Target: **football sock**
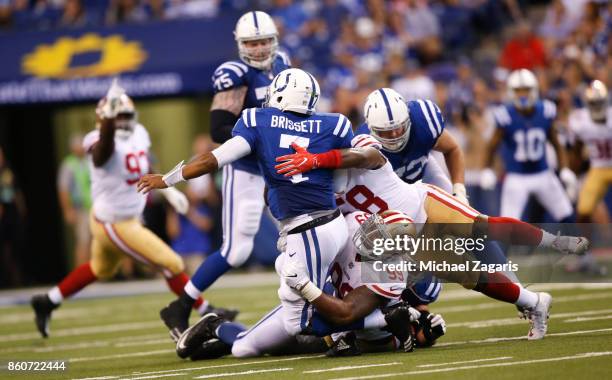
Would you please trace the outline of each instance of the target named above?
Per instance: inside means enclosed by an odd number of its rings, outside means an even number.
[[[232,345],[237,338],[238,334],[248,329],[245,326],[239,323],[233,322],[225,322],[220,324],[217,328],[215,332],[216,336],[223,342],[227,344]]]
[[[64,298],[67,298],[73,295],[88,285],[96,281],[97,279],[91,268],[90,262],[81,265],[68,274],[58,285],[49,291],[48,296],[54,304],[60,304]]]
[[[220,251],[216,251],[205,260],[199,267],[191,279],[192,285],[201,292],[202,292],[212,285],[217,279],[232,268],[222,255]],[[193,293],[189,295],[193,297]]]
[[[533,307],[537,304],[538,300],[538,294],[522,287],[520,287],[520,293],[518,298],[516,302],[515,303],[516,305],[522,308],[529,308]]]
[[[187,283],[189,283],[189,278],[186,273],[182,272],[170,278],[166,278],[166,282],[171,290],[180,297],[184,294],[184,289]],[[191,305],[194,309],[198,309],[203,303],[203,299],[198,295],[193,301]]]
[[[543,240],[543,235],[545,235],[545,231],[530,224],[513,218],[496,216],[498,217],[488,217],[488,237],[492,239],[511,244],[521,245],[536,246],[540,245]]]
[[[474,290],[482,293],[494,299],[514,304],[519,298],[521,287],[514,283],[503,274],[498,272],[490,273],[482,272],[478,282]]]

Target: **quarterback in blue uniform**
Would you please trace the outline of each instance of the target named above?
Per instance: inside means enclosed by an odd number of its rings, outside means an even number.
[[[556,105],[549,100],[539,99],[537,78],[530,70],[522,69],[510,73],[507,85],[511,102],[496,108],[493,113],[496,125],[496,130],[488,146],[485,165],[482,175],[481,186],[486,189],[492,188],[496,181],[494,172],[489,168],[499,145],[502,144],[502,156],[507,174],[503,183],[500,215],[520,218],[530,196],[534,196],[541,205],[559,222],[568,220],[574,212],[568,196],[576,193],[576,176],[567,166],[567,159],[564,151],[558,141],[554,123],[556,116]],[[548,141],[555,150],[560,170],[560,177],[567,189],[567,193],[547,161],[546,148]]]
[[[233,267],[239,267],[248,259],[253,249],[253,244],[265,205],[264,196],[265,184],[254,156],[252,154],[234,161],[223,168],[223,183],[222,188],[223,210],[222,214],[223,244],[219,250],[210,255],[191,278],[179,299],[170,304],[159,313],[175,339],[187,328],[190,311],[189,305],[205,290],[221,276]],[[240,60],[227,61],[219,66],[213,74],[212,81],[215,94],[212,101],[210,114],[211,136],[216,143],[223,143],[232,137],[232,130],[243,109],[261,106],[265,98],[266,91],[274,76],[290,66],[289,60],[285,54],[278,51],[278,33],[272,18],[264,12],[255,11],[244,14],[238,21],[234,32],[237,43]],[[238,312],[216,309],[214,311],[232,319]]]
[[[284,239],[282,253],[276,261],[277,272],[287,264],[307,268],[312,287],[303,290],[299,293],[282,281],[278,293],[282,304],[261,320],[257,329],[244,334],[233,346],[234,350],[246,349],[239,343],[248,336],[249,340],[256,339],[273,346],[290,339],[304,329],[312,310],[309,300],[317,298],[331,263],[348,239],[348,232],[345,220],[336,206],[333,188],[333,170],[342,160],[341,148],[350,148],[353,135],[351,123],[341,114],[319,114],[314,111],[320,92],[318,84],[312,75],[299,69],[288,69],[277,75],[268,89],[268,107],[259,109],[253,108],[244,110],[233,131],[233,137],[211,152],[197,156],[185,166],[182,162],[166,175],[149,175],[142,177],[138,185],[140,191],[147,192],[156,188],[164,188],[218,169],[250,154],[254,153],[268,189],[267,200],[273,214],[281,223],[281,235]],[[305,175],[298,174],[291,176],[276,174],[277,157],[292,153],[296,147],[308,148],[314,152],[325,152],[316,163],[315,170]],[[194,346],[191,340],[199,334],[193,329],[187,329],[177,342],[177,351],[181,357],[189,357]],[[376,162],[370,162],[364,166],[382,165],[382,159]],[[203,318],[214,318],[216,314],[208,314]]]

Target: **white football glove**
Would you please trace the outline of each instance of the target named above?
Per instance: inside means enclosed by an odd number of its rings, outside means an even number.
[[[309,278],[308,271],[301,262],[291,256],[290,253],[285,252],[284,255],[287,255],[280,269],[282,279],[289,287],[300,293],[302,297],[311,302],[317,298],[322,294],[322,291],[311,282]]]
[[[173,187],[162,189],[160,190],[163,195],[166,199],[177,212],[184,215],[188,212],[189,208],[189,202],[186,196],[180,191]]]
[[[412,307],[409,307],[410,317],[410,322],[413,322],[418,321],[421,316],[421,312],[418,310]]]
[[[572,201],[576,200],[578,193],[577,179],[575,173],[567,167],[563,167],[560,172],[560,178],[564,185],[567,193],[569,197]]]
[[[440,326],[440,328],[445,335],[446,331],[446,325],[444,320],[440,314],[429,314],[427,318],[429,319],[432,329],[436,327]]]
[[[351,140],[351,147],[356,148],[373,147],[377,149],[382,149],[382,145],[377,139],[370,135],[364,134],[360,134],[356,136]]]
[[[487,190],[492,190],[494,189],[497,182],[497,177],[495,173],[492,169],[488,168],[486,168],[480,171],[480,185],[482,189]]]
[[[464,184],[460,183],[456,183],[454,184],[453,185],[453,196],[457,198],[458,200],[467,205],[469,205],[469,202],[467,198],[467,194],[466,189]]]

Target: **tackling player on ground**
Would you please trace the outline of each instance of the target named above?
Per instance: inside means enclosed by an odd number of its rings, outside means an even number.
[[[223,169],[223,184],[222,189],[223,209],[222,214],[223,246],[206,259],[189,281],[179,299],[169,304],[160,314],[164,322],[170,330],[171,336],[176,340],[187,327],[191,306],[200,295],[221,276],[232,268],[241,266],[249,257],[253,248],[253,243],[265,205],[264,196],[264,180],[253,153],[226,165]],[[263,11],[253,11],[245,14],[238,20],[234,33],[237,44],[240,61],[236,60],[225,62],[216,69],[212,78],[215,94],[212,101],[210,114],[211,136],[216,143],[223,143],[232,138],[232,130],[243,109],[262,106],[268,86],[276,74],[290,67],[289,58],[283,53],[278,51],[278,31],[271,17]],[[238,312],[232,311],[230,316],[234,317]]]

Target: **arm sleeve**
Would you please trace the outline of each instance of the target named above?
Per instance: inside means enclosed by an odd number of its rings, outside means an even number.
[[[212,153],[217,160],[219,168],[225,165],[243,157],[251,153],[251,146],[247,140],[241,136],[237,135],[230,139],[220,146],[212,151]]]
[[[231,112],[221,109],[217,109],[210,112],[210,133],[213,141],[217,143],[223,143],[228,140],[232,137],[232,130],[238,118],[238,117]]]

